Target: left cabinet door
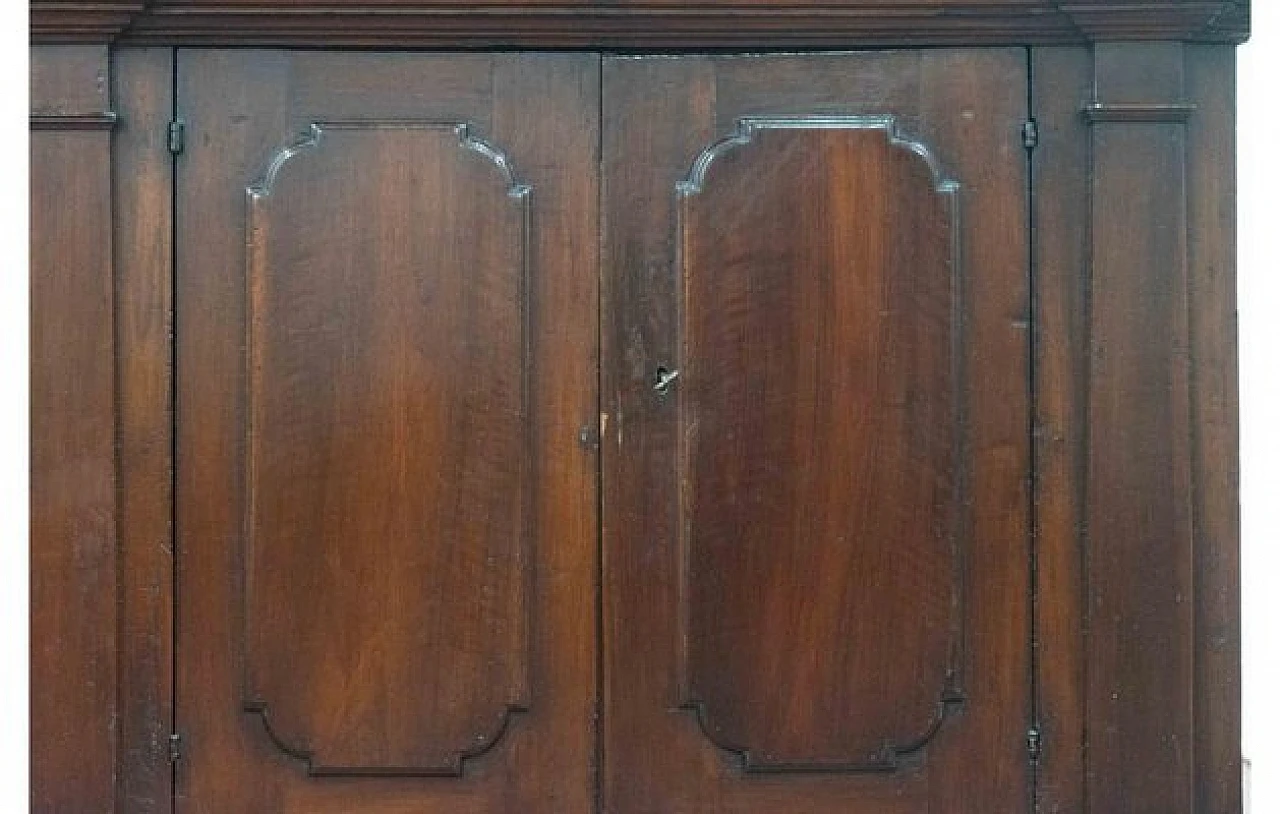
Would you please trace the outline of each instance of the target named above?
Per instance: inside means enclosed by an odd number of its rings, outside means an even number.
[[[191,50],[178,52],[177,103],[186,143],[176,169],[176,723],[184,745],[177,773],[178,812],[590,812],[593,788],[597,564],[597,179],[599,63],[595,55],[450,55]]]

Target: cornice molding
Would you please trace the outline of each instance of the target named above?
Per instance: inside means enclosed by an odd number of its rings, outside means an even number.
[[[852,0],[779,4],[677,3],[666,0],[581,4],[396,0],[30,0],[32,42],[124,42],[136,44],[465,48],[573,48],[626,50],[657,49],[826,48],[931,45],[1072,44],[1116,40],[1171,40],[1236,43],[1249,36],[1249,0]]]
[[[83,44],[108,42],[116,38],[134,18],[145,10],[148,3],[142,0],[30,0],[30,35],[32,43],[70,43]]]
[[[1243,42],[1249,35],[1250,0],[1132,0],[1128,2],[1113,0],[1059,0],[1054,3],[1055,8],[1070,18],[1073,24],[1088,41],[1151,40],[1177,40],[1199,42]]]

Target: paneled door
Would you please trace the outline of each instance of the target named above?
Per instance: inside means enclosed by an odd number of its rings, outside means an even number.
[[[276,812],[589,812],[594,798],[597,554],[597,238],[599,59],[593,55],[451,55],[192,50],[177,52],[177,107],[187,141],[176,171],[176,730],[182,735],[175,808],[183,813]]]
[[[1027,742],[1031,720],[1028,173],[1022,130],[1027,113],[1027,64],[1023,49],[848,54],[605,59],[603,66],[603,654],[603,810],[612,813],[984,814],[1030,810],[1032,768]]]

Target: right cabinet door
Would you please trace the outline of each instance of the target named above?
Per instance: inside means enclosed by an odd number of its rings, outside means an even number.
[[[1033,716],[1032,681],[1029,374],[1028,169],[1020,132],[1027,112],[1027,64],[1023,49],[846,54],[605,59],[603,70],[603,721],[604,810],[611,812],[833,812],[971,814],[1028,810],[1032,792],[1027,736]]]

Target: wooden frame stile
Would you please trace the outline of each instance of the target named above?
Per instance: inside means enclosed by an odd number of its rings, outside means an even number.
[[[173,728],[173,628],[176,610],[173,582],[175,562],[173,518],[174,419],[173,219],[174,159],[168,144],[168,124],[173,114],[173,48],[153,48],[117,50],[113,63],[115,96],[121,121],[115,135],[117,397],[120,405],[118,435],[121,553],[123,563],[121,653],[128,670],[121,683],[121,755],[117,795],[119,811],[165,814],[173,807],[173,758],[177,745]]]
[[[1037,391],[1038,623],[1040,726],[1050,746],[1040,760],[1039,805],[1043,811],[1222,811],[1241,811],[1237,413],[1234,238],[1234,62],[1231,50],[1169,41],[1034,49],[1033,85],[1043,142],[1036,154]]]
[[[112,800],[119,743],[117,681],[124,674],[117,649],[121,566],[117,541],[118,484],[115,451],[116,419],[112,243],[111,136],[116,120],[107,89],[108,52],[105,45],[36,48],[31,60],[31,268],[30,272],[31,444],[31,750],[32,804],[39,811],[74,810],[82,800]]]
[[[168,812],[171,804],[170,734],[172,589],[171,488],[171,236],[172,159],[164,145],[164,126],[172,114],[172,51],[166,47],[109,52],[105,45],[41,45],[32,52],[32,536],[32,802],[35,810],[80,810],[85,800],[99,801],[105,811]]]

